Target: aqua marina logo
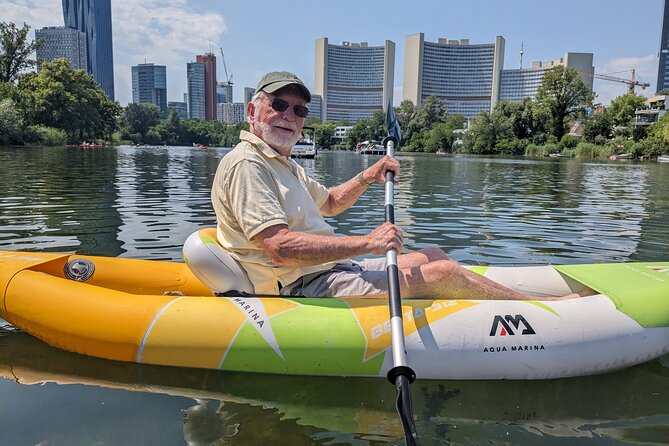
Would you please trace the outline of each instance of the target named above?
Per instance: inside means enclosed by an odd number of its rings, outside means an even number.
[[[489,336],[500,336],[515,335],[522,327],[522,331],[518,334],[523,335],[529,335],[536,334],[536,332],[525,318],[520,314],[514,315],[495,315]]]

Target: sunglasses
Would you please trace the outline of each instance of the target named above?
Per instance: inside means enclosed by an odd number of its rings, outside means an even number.
[[[290,103],[280,98],[276,98],[271,99],[271,108],[278,112],[282,112],[286,111],[289,107]],[[306,106],[302,105],[293,105],[293,111],[295,115],[300,118],[306,118],[309,112],[309,110]]]

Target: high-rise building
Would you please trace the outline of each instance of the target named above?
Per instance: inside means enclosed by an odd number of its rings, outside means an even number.
[[[167,100],[167,90],[166,67],[161,65],[155,65],[152,63],[146,63],[131,67],[132,75],[132,95],[133,103],[139,104],[144,103],[148,103],[155,104],[164,116],[167,116],[168,107]]]
[[[470,44],[469,39],[451,40],[439,38],[437,42],[426,42],[422,32],[405,37],[403,97],[420,106],[427,97],[435,96],[444,100],[449,113],[463,115],[469,118],[477,116],[481,111],[490,111],[497,101],[500,86],[501,74],[504,63],[504,51],[505,39],[498,35],[494,43],[484,44]]]
[[[186,102],[170,101],[168,103],[168,112],[172,110],[176,110],[177,116],[181,119],[188,119],[188,107]]]
[[[387,103],[393,100],[395,53],[395,43],[386,39],[384,46],[370,46],[365,42],[358,43],[344,42],[339,45],[328,44],[328,38],[322,38],[315,41],[315,61],[314,94],[322,97],[322,121],[348,121],[354,123],[363,118],[371,117],[376,110],[384,110]]]
[[[202,63],[204,67],[204,81],[205,103],[205,120],[217,120],[217,92],[216,69],[216,56],[212,53],[206,53],[203,55],[196,55],[196,62]]]
[[[87,70],[101,87],[110,99],[114,101],[114,72],[112,38],[111,4],[111,0],[62,0],[64,22],[65,26],[74,28],[85,33],[86,37],[87,65]]]
[[[187,85],[188,91],[187,95],[188,109],[188,116],[192,119],[199,119],[204,120],[206,116],[205,109],[206,109],[205,88],[205,64],[201,62],[191,62],[187,64]]]
[[[227,102],[225,103],[219,103],[217,107],[217,119],[222,122],[229,124],[237,124],[245,121],[245,104],[241,103],[233,103]]]
[[[309,111],[308,118],[314,118],[321,122],[322,122],[322,97],[313,93],[311,102],[308,105]]]
[[[666,0],[664,2],[662,27],[660,43],[658,73],[656,91],[659,93],[662,89],[669,88],[669,2]]]
[[[217,82],[217,104],[225,103],[229,103],[233,102],[233,84],[226,82]]]
[[[51,61],[57,58],[63,58],[67,59],[71,68],[87,70],[86,57],[86,37],[84,33],[73,28],[65,27],[46,27],[44,28],[35,30],[35,39],[43,42],[36,50],[37,68],[39,70],[43,61]]]
[[[522,101],[525,96],[535,100],[538,89],[542,83],[545,73],[549,70],[557,66],[564,66],[575,69],[580,75],[585,84],[592,90],[594,74],[593,57],[593,53],[575,53],[567,52],[564,57],[545,62],[537,61],[532,63],[531,68],[505,69],[502,72],[500,87],[499,100],[513,101]]]

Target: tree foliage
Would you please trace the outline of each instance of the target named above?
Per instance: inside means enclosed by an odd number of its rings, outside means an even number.
[[[613,125],[618,126],[628,126],[632,124],[634,120],[636,110],[642,108],[645,102],[646,98],[635,94],[626,94],[618,97],[611,101],[610,107],[607,110],[610,118]]]
[[[66,59],[57,59],[50,62],[45,62],[38,73],[30,73],[20,78],[19,86],[22,98],[22,105],[25,113],[31,123],[65,130],[70,141],[96,140],[109,138],[118,127],[118,117],[120,113],[120,106],[109,99],[92,77],[84,71],[72,69]]]
[[[129,134],[140,136],[140,140],[145,140],[148,132],[154,126],[161,122],[161,112],[155,104],[143,103],[139,104],[133,103],[129,103],[123,111],[123,121]],[[132,141],[136,142],[140,141]]]
[[[12,99],[7,98],[0,100],[0,145],[4,145],[17,144],[22,142],[23,120],[16,107],[16,105]]]
[[[581,78],[575,69],[563,66],[557,66],[547,71],[537,92],[536,101],[550,116],[550,133],[559,141],[565,132],[566,117],[577,115],[583,108],[591,103],[594,97],[591,91]]]
[[[15,82],[23,70],[35,66],[35,60],[30,59],[30,55],[35,51],[40,44],[40,41],[30,41],[28,37],[30,26],[24,23],[23,27],[19,28],[13,23],[0,22],[0,82]]]

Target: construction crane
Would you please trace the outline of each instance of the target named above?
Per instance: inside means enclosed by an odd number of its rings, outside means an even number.
[[[219,46],[222,62],[225,74],[225,82],[223,82],[224,87],[226,90],[226,111],[225,122],[230,124],[233,120],[232,99],[232,88],[233,84],[232,79],[232,74],[228,74],[227,66],[226,64],[222,47]]]
[[[615,73],[605,74],[600,74],[585,72],[580,72],[582,75],[608,81],[624,83],[628,85],[628,94],[635,94],[635,87],[638,86],[644,89],[650,86],[650,83],[640,82],[636,80],[636,70],[632,68],[631,73],[631,79],[629,79],[613,76],[610,74],[614,74],[625,73],[629,71],[623,71]]]

